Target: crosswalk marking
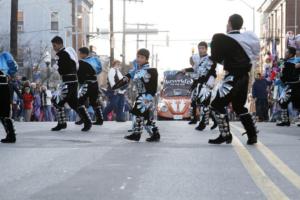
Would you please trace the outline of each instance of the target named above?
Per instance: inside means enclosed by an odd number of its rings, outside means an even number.
[[[300,190],[300,177],[296,172],[291,169],[276,155],[267,147],[261,142],[259,141],[256,146],[257,146],[257,149],[261,152],[271,165],[275,168],[290,182],[298,189]],[[241,132],[243,132],[243,129],[234,125],[232,125],[234,128]]]
[[[237,137],[233,134],[233,145],[234,149],[238,155],[242,163],[247,170],[253,180],[258,187],[263,193],[267,199],[278,200],[285,200],[289,199],[285,193],[277,186],[272,181],[266,174],[263,170],[257,163],[249,152],[246,148]]]

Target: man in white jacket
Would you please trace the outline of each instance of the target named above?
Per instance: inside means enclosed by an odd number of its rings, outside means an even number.
[[[124,117],[124,108],[125,98],[124,96],[125,90],[120,89],[116,91],[111,90],[111,89],[117,82],[123,78],[123,76],[120,70],[120,61],[116,60],[117,61],[114,61],[111,68],[108,73],[108,90],[107,95],[109,99],[109,103],[108,104],[104,110],[103,115],[104,115],[104,119],[107,120],[107,115],[112,111],[114,111],[116,115],[116,121],[121,122],[125,120]]]
[[[41,97],[41,103],[42,109],[44,113],[44,121],[53,121],[53,117],[51,107],[52,109],[52,102],[51,104],[52,95],[51,91],[47,89],[47,87],[46,86],[42,86]]]

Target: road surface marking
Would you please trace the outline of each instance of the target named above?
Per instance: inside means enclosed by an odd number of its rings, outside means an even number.
[[[267,199],[278,200],[285,200],[289,199],[285,193],[281,191],[279,187],[276,186],[254,159],[250,153],[237,137],[233,134],[233,145],[234,149],[238,155],[242,163],[255,183],[265,196]]]
[[[258,150],[261,152],[271,165],[275,168],[290,182],[298,189],[300,190],[300,176],[294,171],[287,166],[280,158],[261,142],[259,140],[256,146]],[[243,132],[243,129],[234,125],[231,125],[240,132]]]

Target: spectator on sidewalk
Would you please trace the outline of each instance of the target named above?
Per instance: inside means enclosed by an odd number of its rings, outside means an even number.
[[[30,86],[29,88],[28,86],[24,88],[24,92],[22,96],[23,102],[24,117],[24,121],[26,122],[30,122],[32,114],[33,104],[34,97],[31,92],[30,90]]]
[[[116,60],[117,61],[114,61],[112,66],[108,73],[108,84],[109,86],[107,91],[107,95],[109,99],[108,105],[105,108],[103,113],[104,117],[104,121],[108,119],[108,114],[113,111],[116,115],[116,120],[117,122],[121,122],[125,121],[124,106],[125,108],[124,102],[125,104],[125,98],[124,96],[125,90],[119,89],[121,90],[115,91],[111,90],[111,89],[117,82],[123,78],[123,76],[121,72],[120,71],[120,61]]]
[[[268,103],[268,85],[270,85],[270,81],[269,83],[259,72],[256,77],[255,81],[252,88],[252,95],[255,100],[256,110],[256,114],[258,118],[258,121],[262,122],[263,121],[267,121],[269,120],[268,111],[269,106]]]
[[[41,107],[44,114],[44,121],[53,121],[52,111],[51,109],[52,105],[51,102],[52,94],[50,90],[48,90],[46,86],[42,86],[41,93]]]
[[[31,83],[31,85],[33,93],[34,98],[33,105],[33,110],[32,121],[41,121],[41,100],[40,89],[40,85],[36,83]]]

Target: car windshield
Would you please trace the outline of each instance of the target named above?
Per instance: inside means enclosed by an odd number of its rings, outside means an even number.
[[[168,97],[184,96],[190,96],[190,91],[187,89],[179,89],[169,88],[165,88],[163,91],[163,96]]]

